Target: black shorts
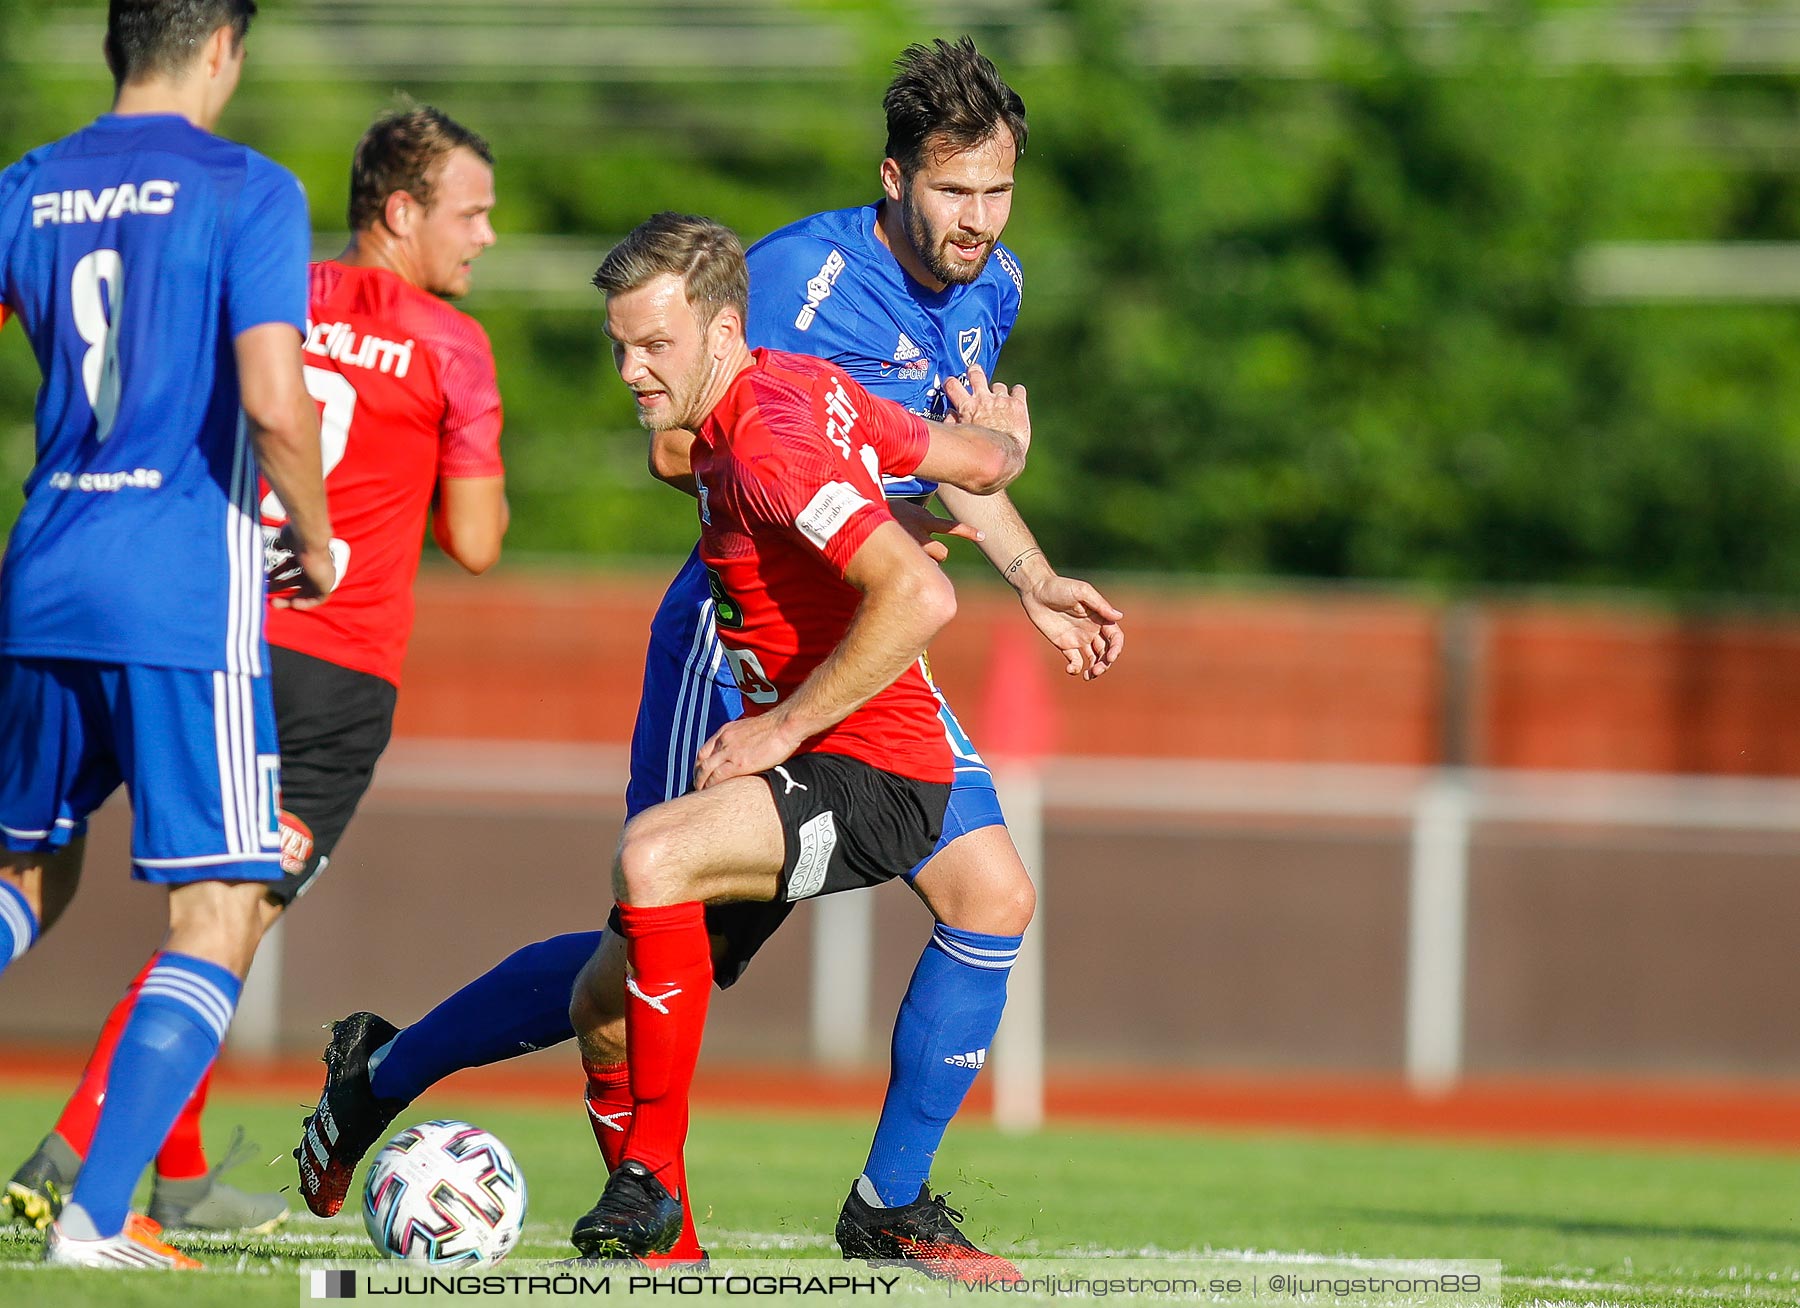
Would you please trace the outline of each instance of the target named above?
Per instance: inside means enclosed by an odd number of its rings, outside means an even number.
[[[846,755],[812,753],[798,756],[761,776],[770,787],[783,828],[786,849],[777,898],[771,902],[706,905],[706,928],[715,939],[714,977],[720,988],[728,988],[740,978],[757,951],[772,936],[800,900],[876,885],[904,875],[932,853],[940,837],[951,788],[950,784],[923,782],[889,773]],[[620,930],[616,906],[608,920],[610,929]]]
[[[846,755],[806,752],[759,776],[769,785],[783,826],[786,850],[778,897],[789,902],[875,885],[905,874],[931,855],[941,834],[952,785],[919,781],[888,772]]]
[[[371,781],[376,764],[390,739],[398,689],[385,679],[287,649],[271,645],[272,684],[281,762],[283,881],[270,885],[269,896],[290,905],[324,868]]]

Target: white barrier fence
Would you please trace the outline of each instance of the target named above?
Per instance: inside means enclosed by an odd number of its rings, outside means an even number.
[[[1045,809],[1194,816],[1377,819],[1410,827],[1405,1052],[1406,1079],[1420,1094],[1442,1093],[1461,1075],[1464,1031],[1469,851],[1475,830],[1481,821],[1620,828],[1800,832],[1800,781],[1613,774],[1069,758],[1065,756],[1003,797],[1011,829],[1039,886],[1038,922],[1026,939],[1041,939],[1047,911],[1041,837]],[[1032,967],[1015,970],[1006,1020],[993,1062],[996,1120],[1003,1129],[1030,1130],[1042,1122],[1044,1046],[1042,951]],[[867,990],[868,956],[839,952],[821,930],[815,962],[815,992]],[[866,1051],[866,1028],[814,1025],[815,1052],[822,1058],[840,1040]],[[867,896],[840,896],[832,907],[834,928],[857,918],[867,932],[873,905]]]
[[[1800,781],[1648,775],[1200,762],[1062,757],[1033,770],[997,769],[1012,836],[1039,887],[1038,917],[1010,981],[1008,1014],[992,1055],[996,1119],[1005,1130],[1032,1130],[1042,1122],[1045,1023],[1043,935],[1054,887],[1046,885],[1043,846],[1044,814],[1062,811],[1223,818],[1387,820],[1411,831],[1405,1037],[1406,1077],[1422,1093],[1439,1092],[1456,1083],[1462,1068],[1469,851],[1475,830],[1483,822],[1704,831],[1800,832]],[[616,747],[402,740],[389,749],[373,794],[502,795],[521,801],[617,797],[625,784],[625,753]],[[876,1053],[872,1033],[873,896],[850,894],[818,902],[811,983],[811,1043],[821,1064],[865,1065]],[[235,1047],[252,1052],[274,1047],[280,935],[266,943],[248,984],[232,1034]]]

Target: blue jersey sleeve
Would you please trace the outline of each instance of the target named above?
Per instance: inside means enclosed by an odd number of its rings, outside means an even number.
[[[1003,274],[997,281],[1000,293],[994,323],[996,338],[994,349],[996,361],[1017,320],[1022,300],[1023,278],[1022,269],[1016,255],[1005,246],[996,244],[994,259]]]
[[[23,161],[0,170],[0,326],[2,326],[6,310],[13,294],[12,249],[15,226],[24,216],[16,212],[22,177],[25,165]]]
[[[302,333],[307,316],[308,274],[311,240],[308,207],[302,186],[290,172],[252,153],[244,187],[238,199],[227,238],[224,285],[227,331],[232,338],[257,325],[286,322]]]
[[[834,293],[849,264],[845,252],[833,243],[813,236],[780,234],[755,244],[747,254],[750,276],[750,299],[747,327],[748,343],[753,347],[831,358],[862,353],[858,343],[863,333],[863,318],[852,295]]]

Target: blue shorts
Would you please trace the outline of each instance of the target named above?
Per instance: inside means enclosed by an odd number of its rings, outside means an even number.
[[[0,770],[0,843],[17,852],[53,852],[86,832],[87,818],[123,781],[133,808],[132,852],[135,878],[169,885],[206,880],[280,880],[279,763],[269,679],[239,674],[74,660],[0,656],[0,747],[20,765]]]
[[[697,751],[721,726],[741,715],[741,699],[717,637],[707,573],[696,548],[672,582],[652,622],[640,707],[632,735],[630,773],[626,797],[628,817],[690,789]],[[955,763],[955,776],[941,838],[932,855],[960,836],[987,826],[1004,825],[992,775],[941,694],[933,687]],[[910,880],[929,857],[906,873]]]

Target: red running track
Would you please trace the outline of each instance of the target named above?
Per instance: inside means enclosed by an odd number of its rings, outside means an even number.
[[[1176,1128],[1228,1128],[1451,1139],[1526,1139],[1593,1144],[1642,1144],[1800,1149],[1800,1086],[1726,1082],[1659,1083],[1580,1080],[1475,1080],[1442,1097],[1421,1098],[1393,1080],[1319,1077],[1255,1078],[1141,1068],[1107,1075],[1056,1074],[1047,1085],[1047,1111],[1052,1124]],[[694,1098],[699,1107],[814,1114],[829,1111],[873,1116],[882,1098],[884,1074],[837,1075],[800,1067],[718,1065],[701,1068]],[[561,1074],[541,1062],[524,1067],[504,1065],[462,1072],[445,1083],[438,1093],[542,1104],[575,1102],[582,1082],[578,1068]],[[317,1061],[287,1058],[269,1061],[227,1060],[213,1083],[216,1093],[263,1093],[307,1104],[317,1097],[322,1072]],[[83,1056],[66,1051],[8,1048],[0,1056],[0,1083],[54,1093],[74,1085]],[[969,1107],[979,1115],[989,1107],[985,1090],[978,1082]]]

